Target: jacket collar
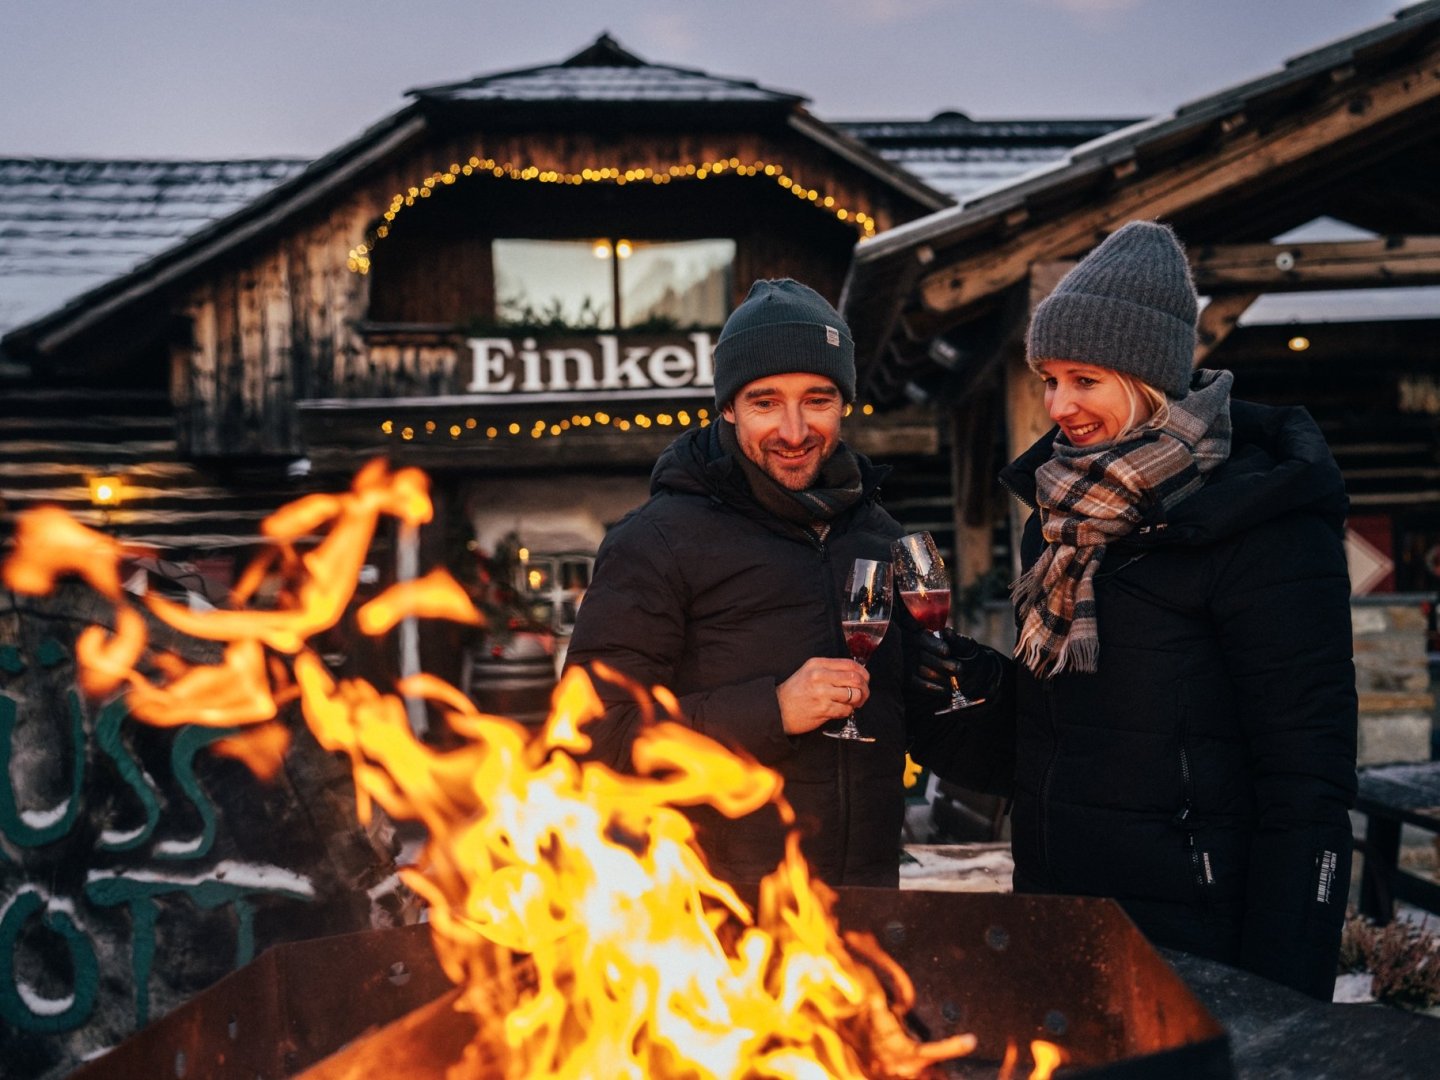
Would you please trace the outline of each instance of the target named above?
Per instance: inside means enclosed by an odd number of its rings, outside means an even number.
[[[758,518],[774,517],[755,500],[737,462],[720,448],[718,435],[713,424],[707,427],[694,429],[681,435],[665,449],[657,460],[651,474],[651,495],[666,490],[704,495]],[[855,456],[860,470],[862,493],[857,506],[867,505],[877,499],[880,486],[892,472],[891,467],[872,463],[866,456],[857,452]]]
[[[1322,433],[1307,411],[1299,406],[1275,407],[1232,399],[1231,408],[1233,436],[1231,457],[1212,473],[1203,487],[1163,515],[1158,513],[1124,542],[1145,545],[1153,543],[1209,543],[1266,521],[1300,509],[1319,513],[1337,529],[1342,528],[1348,505],[1342,477]],[[1051,456],[1059,427],[1050,430],[1000,472],[1001,484],[1033,509],[1036,504],[1035,472]]]

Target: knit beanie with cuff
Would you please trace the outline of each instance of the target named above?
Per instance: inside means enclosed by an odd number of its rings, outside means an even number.
[[[806,371],[828,377],[838,386],[845,402],[853,402],[856,391],[855,347],[848,327],[836,310],[818,292],[794,279],[756,280],[744,301],[729,316],[713,349],[716,406],[723,409],[744,385],[767,376]]]
[[[1080,261],[1035,309],[1026,337],[1027,360],[1031,366],[1046,360],[1073,360],[1130,373],[1178,400],[1187,395],[1193,370],[1198,304],[1190,269],[1180,242],[1170,227],[1149,221],[1132,221],[1112,234]]]

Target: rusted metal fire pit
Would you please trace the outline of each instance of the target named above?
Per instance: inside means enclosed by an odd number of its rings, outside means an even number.
[[[918,1033],[932,1039],[970,1030],[980,1038],[973,1056],[935,1068],[934,1076],[995,1077],[1008,1040],[1046,1039],[1066,1049],[1070,1062],[1059,1077],[1224,1080],[1234,1077],[1226,1033],[1110,900],[841,888],[836,912],[844,928],[870,930],[914,980],[917,1003],[910,1020]],[[425,926],[294,943],[275,948],[72,1075],[72,1080],[136,1076],[252,1080],[300,1076],[307,1080],[350,1080],[388,1074],[419,1080],[439,1080],[475,1032],[470,1019],[447,1008],[449,985],[437,966]]]

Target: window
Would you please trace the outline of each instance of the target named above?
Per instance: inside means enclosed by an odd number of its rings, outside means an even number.
[[[590,582],[594,556],[586,553],[567,552],[552,554],[530,554],[521,571],[522,583],[520,593],[531,617],[535,622],[549,625],[558,635],[567,636],[573,631],[578,607]]]
[[[721,326],[728,313],[735,245],[732,240],[632,241],[620,237],[585,240],[494,240],[492,249],[496,284],[496,317],[502,325],[588,330],[638,329],[658,331]]]

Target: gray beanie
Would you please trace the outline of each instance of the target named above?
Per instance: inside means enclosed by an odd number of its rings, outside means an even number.
[[[1176,399],[1186,396],[1192,376],[1198,303],[1190,270],[1180,243],[1170,227],[1147,221],[1132,221],[1113,233],[1076,265],[1034,310],[1026,339],[1028,363],[1057,359],[1082,361],[1132,374]]]
[[[846,403],[855,399],[856,377],[853,342],[849,329],[836,310],[815,290],[793,279],[756,280],[745,300],[732,312],[721,331],[713,351],[715,400],[718,408],[726,407],[742,386],[766,376],[805,371],[827,377],[837,385]]]

